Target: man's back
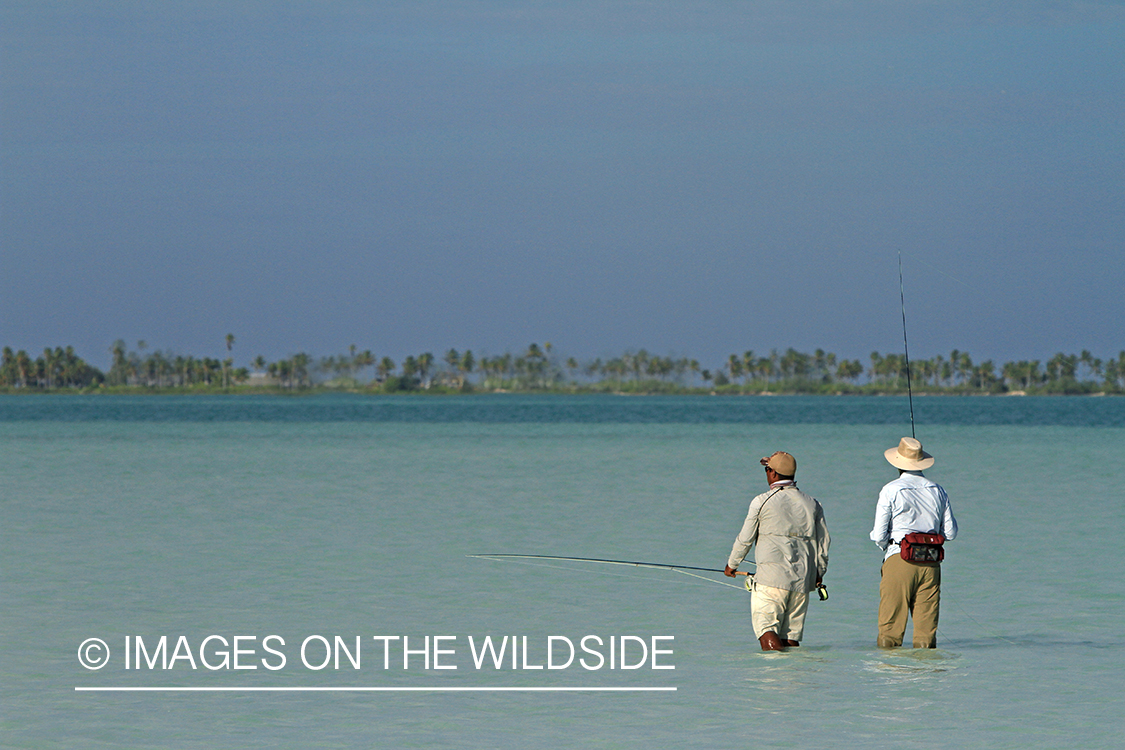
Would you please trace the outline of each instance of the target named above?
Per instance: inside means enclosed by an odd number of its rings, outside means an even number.
[[[957,536],[957,526],[948,497],[941,486],[925,477],[921,472],[932,466],[935,460],[915,437],[902,437],[897,445],[883,452],[885,459],[899,471],[899,477],[885,485],[879,494],[873,527],[869,537],[885,552],[880,574],[879,632],[877,642],[880,647],[897,648],[903,644],[908,618],[914,620],[913,643],[914,648],[935,648],[940,604],[941,571],[939,554],[923,559],[902,557],[900,543],[908,534],[940,534],[950,541]]]
[[[908,533],[928,533],[941,534],[951,541],[957,535],[957,526],[947,494],[941,486],[916,471],[905,471],[896,479],[884,486],[879,495],[874,526],[870,538],[877,544],[885,549],[888,556],[897,553],[897,543]]]
[[[815,499],[793,486],[787,486],[758,495],[751,503],[744,532],[756,533],[756,547],[754,557],[756,564],[755,578],[757,583],[778,588],[799,591],[809,591],[815,587],[818,560],[822,561],[822,570],[827,564],[828,534],[821,507]]]

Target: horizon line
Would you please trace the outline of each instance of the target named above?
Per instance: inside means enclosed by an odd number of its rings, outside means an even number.
[[[285,686],[225,686],[203,687],[170,686],[148,687],[132,687],[110,686],[105,687],[85,686],[77,686],[73,689],[77,692],[279,692],[584,692],[668,692],[677,691],[678,687],[595,687],[589,686],[525,687],[503,686],[494,687],[474,686],[419,687],[361,686],[354,687],[338,686],[311,686],[307,687]]]

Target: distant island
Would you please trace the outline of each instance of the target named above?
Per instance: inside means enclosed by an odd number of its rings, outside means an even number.
[[[908,376],[914,394],[977,395],[1119,395],[1125,392],[1125,351],[1110,359],[1095,358],[1088,350],[1077,355],[1058,353],[1045,362],[1023,360],[996,365],[991,359],[975,363],[969,354],[955,349],[949,355],[906,361],[905,355],[871,352],[868,363],[840,358],[819,348],[812,355],[791,349],[732,354],[717,367],[702,368],[696,359],[658,356],[639,348],[607,360],[582,361],[556,357],[550,344],[531,344],[520,353],[476,358],[470,350],[449,349],[440,359],[429,352],[408,356],[401,363],[352,346],[347,352],[317,359],[303,351],[270,363],[258,355],[246,366],[235,367],[233,334],[225,336],[226,358],[198,357],[151,349],[141,340],[133,351],[120,339],[109,348],[111,364],[105,373],[77,357],[72,347],[47,348],[37,357],[4,346],[0,360],[0,393],[307,393],[333,390],[375,394],[406,393],[444,394],[521,392],[562,393],[769,395],[790,394],[852,395],[906,395]]]

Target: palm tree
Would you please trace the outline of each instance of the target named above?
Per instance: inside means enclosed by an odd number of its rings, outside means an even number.
[[[414,356],[408,355],[405,359],[402,365],[403,378],[410,384],[413,382],[415,376],[418,371],[418,363]]]
[[[9,346],[5,346],[0,357],[0,384],[7,386],[14,386],[17,380],[17,373],[15,363],[15,354]]]
[[[530,343],[524,356],[517,361],[517,369],[521,369],[526,377],[529,385],[542,383],[542,374],[546,368],[547,356],[537,343]],[[550,345],[546,343],[546,349],[550,351]]]
[[[20,387],[27,387],[29,378],[34,364],[27,352],[21,349],[17,351],[15,359],[19,378],[19,383]]]
[[[391,373],[395,370],[396,366],[393,360],[388,356],[384,356],[379,362],[377,366],[377,377],[380,382],[384,382]]]
[[[649,360],[649,353],[642,347],[632,358],[631,363],[634,380],[639,380],[642,372],[646,371]]]
[[[741,371],[747,383],[756,374],[755,370],[757,361],[755,353],[751,350],[748,350],[743,353],[741,360]]]
[[[292,388],[292,365],[291,360],[281,360],[275,363],[277,370],[277,375],[279,382],[288,387]]]
[[[977,367],[975,374],[978,380],[980,391],[990,387],[995,381],[995,372],[994,363],[990,360],[986,360]]]
[[[460,363],[460,369],[465,375],[469,375],[474,371],[475,361],[473,353],[467,349],[462,356]],[[462,387],[464,387],[464,379],[462,379]]]
[[[863,375],[864,368],[859,359],[853,360],[844,360],[837,366],[837,378],[844,380],[855,382]]]
[[[1096,358],[1087,350],[1082,350],[1079,361],[1086,367],[1093,380],[1098,380],[1101,376],[1103,364],[1101,358]]]
[[[950,351],[949,360],[949,384],[955,384],[961,374],[961,363],[960,352],[957,348]]]
[[[773,364],[770,358],[764,356],[758,358],[755,369],[756,373],[764,382],[767,392],[769,385],[773,370]]]
[[[167,375],[171,367],[169,362],[165,355],[160,351],[155,351],[151,358],[152,362],[152,367],[156,379],[157,387],[163,387],[165,375]]]
[[[453,372],[459,385],[463,384],[460,378],[460,354],[455,348],[451,348],[445,355],[443,359]]]
[[[727,368],[732,382],[741,376],[743,372],[743,362],[737,355],[732,354],[728,356]]]
[[[598,375],[604,377],[605,373],[603,364],[600,358],[597,358],[591,362],[583,369],[583,373],[589,378],[592,378]]]
[[[831,382],[837,365],[837,355],[830,352],[826,356],[824,366],[823,382]]]
[[[1118,358],[1111,358],[1106,361],[1104,371],[1104,384],[1107,390],[1117,390],[1122,375],[1125,375],[1125,352],[1122,352]]]
[[[357,367],[361,369],[374,366],[376,359],[374,354],[369,350],[364,350],[364,351],[354,356]]]
[[[126,382],[127,354],[127,347],[123,340],[117,339],[110,348],[112,359],[109,375],[109,380],[111,384],[123,384]]]
[[[1075,380],[1079,358],[1074,355],[1067,355],[1061,352],[1057,353],[1046,364],[1048,379],[1053,382],[1060,381],[1071,381]]]
[[[419,376],[424,388],[429,388],[430,384],[428,378],[428,374],[433,365],[434,359],[434,355],[428,351],[418,356],[417,363],[417,368]]]
[[[961,352],[960,354],[959,367],[962,379],[970,379],[974,370],[974,366],[971,358],[968,352]]]
[[[51,387],[54,374],[55,364],[55,358],[52,351],[49,347],[44,349],[43,355],[41,355],[41,367],[46,389],[49,390]]]
[[[225,337],[226,348],[228,352],[232,351],[232,348],[235,341],[235,337],[232,333],[228,333]]]
[[[299,352],[292,357],[292,373],[298,387],[308,384],[308,368],[312,358],[307,353]]]

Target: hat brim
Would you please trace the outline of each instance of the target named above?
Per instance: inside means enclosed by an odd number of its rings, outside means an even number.
[[[885,450],[885,458],[889,463],[897,468],[905,470],[923,470],[931,467],[934,463],[934,457],[923,450],[920,459],[912,459],[902,456],[898,451],[898,446]]]

